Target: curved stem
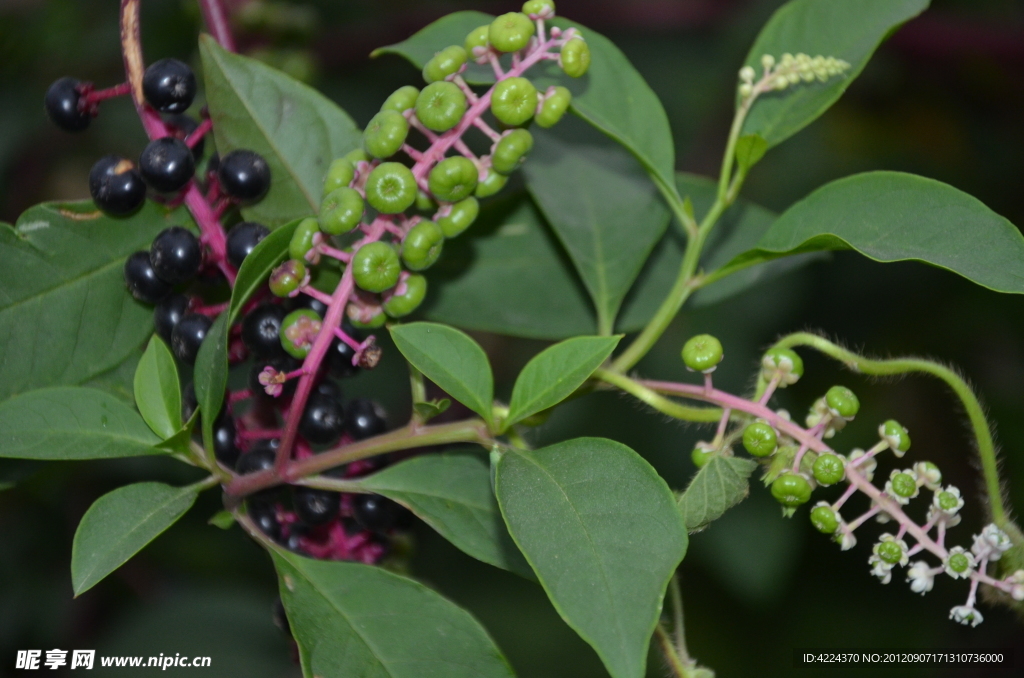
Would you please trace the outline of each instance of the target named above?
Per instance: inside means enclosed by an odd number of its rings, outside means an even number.
[[[662,413],[677,419],[688,421],[710,423],[719,421],[723,413],[723,409],[715,408],[698,408],[685,406],[663,397],[653,390],[626,376],[606,369],[599,369],[593,374],[596,378],[615,386]]]
[[[237,51],[227,12],[221,0],[198,0],[205,24],[216,41],[226,50],[232,52]]]

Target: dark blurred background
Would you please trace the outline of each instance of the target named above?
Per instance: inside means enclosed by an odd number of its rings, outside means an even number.
[[[275,579],[268,558],[236,528],[225,533],[205,523],[220,507],[209,492],[181,522],[104,582],[74,601],[69,576],[71,542],[78,520],[95,498],[119,485],[146,478],[185,483],[192,477],[168,461],[128,461],[35,466],[7,463],[0,467],[0,486],[21,475],[13,489],[0,490],[0,675],[8,674],[17,648],[96,648],[100,654],[188,654],[214,657],[206,676],[296,676],[284,638],[270,621]],[[746,197],[778,211],[828,180],[868,169],[905,170],[940,179],[974,195],[1016,224],[1024,224],[1024,4],[1016,0],[935,0],[933,9],[898,32],[878,53],[841,101],[807,129],[769,154],[749,179]],[[941,577],[928,597],[914,596],[900,576],[884,587],[869,575],[867,560],[876,525],[864,527],[859,547],[844,553],[811,529],[804,512],[786,521],[756,478],[749,499],[692,540],[682,572],[691,653],[723,676],[888,675],[883,669],[793,669],[793,647],[893,648],[1015,647],[1018,667],[1024,666],[1024,626],[1006,609],[982,607],[986,621],[974,630],[947,621],[948,609],[966,598],[966,586]],[[707,331],[721,336],[729,357],[715,377],[719,385],[746,389],[760,350],[782,332],[819,329],[871,355],[923,354],[960,366],[978,388],[996,422],[1013,506],[1024,509],[1024,298],[990,293],[948,273],[916,264],[876,264],[844,252],[730,301],[683,315],[639,369],[642,374],[687,380],[677,352],[687,335]],[[43,200],[87,198],[86,175],[94,159],[107,152],[136,155],[145,139],[128,101],[108,103],[87,134],[71,136],[48,125],[41,107],[47,84],[67,74],[105,86],[122,80],[115,0],[0,0],[0,220],[13,222],[26,207]],[[558,0],[558,11],[609,36],[622,48],[665,103],[675,136],[678,169],[715,174],[731,116],[737,66],[778,0]],[[369,60],[370,49],[401,40],[446,12],[470,8],[496,13],[519,8],[516,2],[313,1],[242,4],[242,49],[313,83],[364,125],[391,90],[420,79],[414,69],[396,57]],[[467,558],[421,525],[416,528],[412,573],[471,610],[487,626],[523,678],[595,678],[607,675],[594,653],[561,622],[537,586]],[[823,360],[807,356],[808,377],[784,394],[783,403],[799,414],[833,382],[853,387],[865,404],[857,422],[841,435],[840,449],[871,444],[877,422],[893,416],[908,426],[915,442],[909,458],[933,460],[969,496],[964,522],[949,538],[966,546],[983,521],[976,470],[961,413],[948,393],[926,378],[874,385]],[[537,445],[580,434],[608,436],[626,442],[650,460],[676,489],[695,472],[688,455],[701,430],[665,420],[618,396],[600,393],[565,405],[531,437]],[[197,64],[195,38],[201,22],[194,0],[144,0],[142,33],[148,59],[174,55]],[[377,397],[398,425],[409,413],[402,363],[392,358],[348,387],[350,393]],[[495,365],[500,394],[507,395],[516,372],[544,344],[480,335]],[[899,667],[899,676],[1011,676],[987,669]],[[650,676],[667,675],[657,656],[651,655]]]

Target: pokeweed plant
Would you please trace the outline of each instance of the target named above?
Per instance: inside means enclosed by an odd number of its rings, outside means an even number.
[[[685,648],[677,571],[692,534],[746,497],[749,477],[758,470],[787,518],[802,512],[844,550],[858,549],[856,531],[872,518],[891,525],[864,558],[882,584],[901,577],[923,595],[944,575],[968,581],[966,600],[949,618],[975,627],[983,618],[977,595],[1024,610],[1024,541],[1002,494],[991,427],[975,394],[954,370],[926,359],[869,359],[811,333],[785,335],[764,353],[752,393],[735,394],[716,389],[712,375],[725,353],[716,337],[698,334],[683,345],[681,359],[699,377],[691,384],[640,378],[632,373],[694,293],[719,299],[806,261],[808,253],[851,249],[879,262],[914,260],[945,268],[993,291],[1024,294],[1024,239],[1012,224],[954,187],[908,173],[868,172],[828,183],[777,216],[739,200],[744,181],[763,155],[814,120],[841,96],[885,37],[926,8],[927,0],[793,0],[773,14],[738,71],[735,114],[717,181],[676,172],[667,117],[656,96],[613,43],[535,0],[502,17],[459,11],[376,53],[397,53],[422,69],[424,84],[394,91],[362,132],[333,102],[279,71],[238,54],[218,0],[200,0],[211,35],[201,35],[202,84],[181,60],[144,61],[139,35],[139,0],[121,0],[121,36],[127,81],[105,90],[65,77],[46,92],[45,111],[65,131],[83,131],[108,97],[131,96],[150,141],[137,161],[107,155],[89,173],[90,202],[45,204],[29,209],[0,241],[4,355],[32,354],[33,360],[0,362],[0,457],[53,460],[167,455],[205,471],[208,477],[184,488],[149,482],[125,486],[102,497],[85,513],[74,539],[71,571],[76,595],[93,587],[186,513],[200,492],[220,486],[226,509],[210,521],[225,528],[237,523],[268,551],[279,574],[282,606],[306,676],[510,676],[513,671],[483,627],[461,608],[393,568],[410,511],[470,556],[540,582],[560,616],[596,651],[613,678],[642,677],[652,636],[676,676],[708,676]],[[894,419],[878,423],[878,442],[868,449],[839,449],[831,441],[859,411],[858,397],[846,386],[831,387],[801,421],[771,404],[774,395],[804,375],[797,348],[817,351],[866,376],[932,375],[957,394],[968,416],[982,473],[988,523],[952,545],[966,496],[911,447],[910,433]],[[686,488],[674,490],[633,449],[612,440],[582,437],[531,450],[524,432],[565,401],[598,390],[618,390],[669,417],[710,427],[691,455],[699,470]],[[408,362],[413,403],[411,420],[391,431],[375,402],[343,399],[338,380],[401,356]],[[496,402],[488,356],[472,338],[452,325],[559,341],[528,361],[506,403]],[[444,245],[485,218],[526,236],[482,248],[466,276],[431,289],[430,265],[444,257]],[[593,303],[583,300],[550,242],[537,237],[543,219],[551,226]],[[89,385],[103,373],[130,374],[122,397]],[[877,459],[890,452],[906,466],[875,482]],[[455,400],[473,416],[432,424]],[[384,355],[373,332],[389,332],[401,355]],[[197,119],[187,116],[201,83],[206,102]],[[812,501],[817,488],[842,485],[832,500]],[[860,492],[870,507],[857,516],[846,506]],[[481,447],[491,460],[458,451],[459,444]],[[661,238],[672,221],[684,244]],[[427,400],[427,380],[449,397]],[[907,513],[914,500],[927,506],[922,519]],[[505,189],[518,173],[527,191]],[[411,322],[428,296],[427,319]]]

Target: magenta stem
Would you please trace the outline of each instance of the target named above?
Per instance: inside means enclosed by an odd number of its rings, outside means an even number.
[[[225,302],[220,304],[205,306],[207,305],[197,304],[190,310],[195,313],[215,317],[219,315],[230,307],[230,302]]]
[[[363,350],[363,345],[351,337],[339,327],[335,327],[334,330],[334,334],[347,345],[357,352]]]
[[[130,94],[131,88],[130,84],[126,82],[112,87],[100,90],[93,90],[86,93],[84,97],[80,98],[78,106],[82,110],[91,107],[105,100]]]
[[[307,285],[300,289],[301,292],[325,304],[330,304],[332,299],[331,295],[328,294]]]
[[[204,22],[217,42],[225,49],[232,52],[236,51],[235,41],[230,27],[229,18],[221,0],[199,0]]]
[[[205,118],[197,127],[185,140],[185,144],[190,148],[194,148],[204,137],[209,132],[212,130],[213,124],[211,118]]]
[[[322,243],[316,246],[320,253],[347,263],[351,260],[351,253],[336,249],[325,244]]]

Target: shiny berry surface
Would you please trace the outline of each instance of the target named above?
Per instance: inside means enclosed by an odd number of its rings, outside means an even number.
[[[170,57],[153,62],[145,71],[143,78],[143,93],[148,103],[162,113],[183,113],[191,105],[197,90],[196,78],[191,68],[182,61]]]
[[[109,215],[120,216],[131,214],[143,205],[146,194],[146,186],[138,170],[131,161],[115,155],[107,155],[95,163],[89,173],[89,185],[90,195],[98,208]]]
[[[154,310],[154,323],[157,334],[170,346],[171,336],[174,329],[188,311],[190,300],[186,295],[177,294],[168,297],[158,303]]]
[[[319,393],[313,393],[309,398],[304,412],[299,424],[299,432],[310,442],[316,444],[332,444],[339,439],[345,427],[345,413],[341,403],[337,400]]]
[[[346,429],[351,436],[357,440],[368,438],[383,433],[386,427],[386,422],[383,411],[369,399],[354,399],[348,403],[346,410]]]
[[[223,190],[230,196],[242,201],[250,202],[255,201],[264,196],[269,189],[271,180],[270,169],[265,159],[257,153],[247,150],[235,150],[222,157],[219,164],[218,175]]]
[[[69,77],[63,77],[56,81],[48,88],[44,100],[44,108],[51,121],[60,128],[66,131],[73,132],[81,131],[87,128],[91,122],[92,116],[87,112],[79,110],[80,95],[77,88],[82,84],[79,80]]]
[[[158,277],[150,261],[149,252],[140,251],[132,254],[127,259],[124,266],[124,276],[126,284],[133,297],[139,301],[150,304],[156,304],[170,294],[172,290],[171,285]]]
[[[336,492],[305,487],[294,487],[292,491],[293,503],[296,514],[302,522],[308,525],[321,525],[329,522],[337,517],[341,503],[341,495]]]
[[[283,305],[276,304],[263,304],[250,311],[245,317],[242,324],[242,340],[247,349],[255,355],[263,357],[271,357],[281,355],[283,351],[280,339],[280,330],[282,321],[287,313]]]
[[[160,232],[153,241],[150,251],[150,259],[154,269],[160,278],[173,285],[189,281],[198,273],[202,260],[202,247],[198,239],[187,228],[175,226]]]
[[[233,227],[227,234],[227,258],[230,264],[236,268],[240,268],[244,260],[252,251],[271,231],[265,225],[253,222],[242,222]]]
[[[172,136],[151,140],[140,155],[139,170],[144,181],[155,190],[166,193],[172,193],[183,189],[194,175],[195,167],[194,157],[191,149],[181,140]]]
[[[394,528],[400,519],[402,510],[398,504],[380,495],[372,494],[361,494],[356,497],[353,503],[353,516],[362,528],[377,532],[385,532]]]
[[[213,435],[213,444],[215,457],[221,463],[230,468],[234,467],[238,459],[240,451],[236,443],[236,425],[233,417],[225,412],[214,422]]]
[[[213,322],[207,316],[198,314],[188,314],[183,317],[174,329],[171,336],[171,349],[175,356],[184,363],[192,365]]]

